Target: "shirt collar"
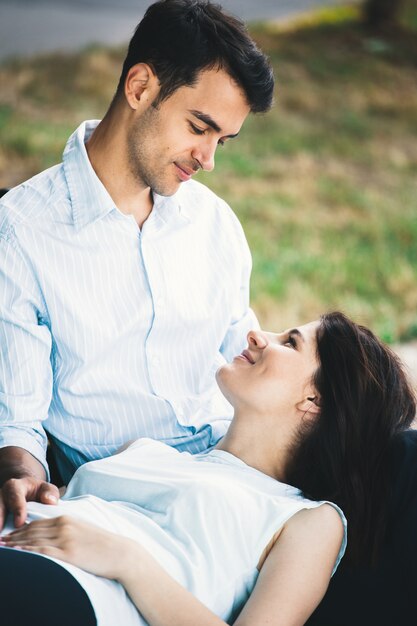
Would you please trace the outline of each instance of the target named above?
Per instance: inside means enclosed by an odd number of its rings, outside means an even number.
[[[181,201],[181,197],[187,183],[182,183],[179,190],[173,196],[163,196],[153,193],[153,202],[154,200],[153,212],[162,223],[185,222],[189,222],[190,220]]]
[[[100,120],[89,120],[82,123],[69,138],[63,156],[64,170],[71,200],[74,226],[79,229],[103,217],[114,210],[118,210],[110,195],[94,171],[88,156],[85,144],[98,124]],[[166,197],[154,193],[153,197],[154,203],[153,209],[154,217],[163,224],[174,221],[190,221],[181,204],[182,189],[187,183],[183,183],[177,193],[172,196]]]
[[[98,124],[100,120],[89,120],[81,124],[71,136],[66,145],[63,156],[64,170],[71,200],[73,215],[73,221],[76,228],[80,229],[106,215],[115,208],[114,202],[106,189],[95,173],[89,159],[85,146],[86,142]]]

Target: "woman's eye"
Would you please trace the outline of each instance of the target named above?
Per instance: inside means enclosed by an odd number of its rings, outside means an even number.
[[[284,344],[285,345],[289,345],[293,348],[297,348],[295,347],[297,346],[295,338],[292,336],[290,336]]]

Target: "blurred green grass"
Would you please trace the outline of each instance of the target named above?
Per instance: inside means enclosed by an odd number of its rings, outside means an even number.
[[[404,23],[389,32],[373,34],[364,31],[355,8],[328,9],[303,17],[292,25],[254,24],[250,30],[273,62],[277,79],[276,106],[268,115],[249,117],[239,138],[218,151],[215,171],[198,177],[228,201],[243,223],[253,256],[252,302],[263,326],[278,329],[316,318],[322,311],[338,307],[370,326],[385,340],[391,342],[417,337],[417,40],[417,13],[407,5]],[[93,47],[78,54],[43,55],[29,60],[12,59],[0,67],[1,92],[0,99],[0,186],[10,186],[59,161],[67,137],[82,119],[102,117],[114,92],[125,50]]]

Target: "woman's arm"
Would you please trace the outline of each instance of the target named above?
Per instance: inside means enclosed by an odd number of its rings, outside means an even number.
[[[1,538],[3,545],[14,547],[56,558],[72,564],[96,575],[116,580],[124,586],[131,599],[150,626],[227,626],[225,622],[217,616],[170,576],[157,562],[148,551],[135,541],[101,529],[94,525],[80,521],[70,516],[62,516],[45,520],[36,521]]]
[[[296,626],[303,625],[319,603],[326,592],[336,560],[342,544],[344,533],[343,523],[336,509],[330,505],[325,504],[313,509],[305,509],[297,513],[284,525],[262,567],[255,587],[248,601],[233,626]]]
[[[67,516],[35,522],[10,534],[5,540],[7,545],[18,546],[66,561],[97,575],[117,580],[123,585],[137,608],[150,626],[226,626],[225,622],[217,616],[171,577],[143,547],[133,540],[127,539]],[[253,593],[234,626],[293,626],[304,623],[325,593],[343,536],[343,527],[338,513],[328,504],[318,508],[299,512],[284,526],[263,565]]]

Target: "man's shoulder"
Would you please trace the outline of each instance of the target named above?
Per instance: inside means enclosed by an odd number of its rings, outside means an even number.
[[[31,223],[48,213],[52,204],[56,204],[60,202],[65,202],[68,198],[68,190],[62,164],[58,164],[43,171],[9,190],[0,200],[0,234],[4,235],[20,224]]]
[[[190,180],[182,185],[181,189],[177,192],[179,201],[189,214],[203,215],[201,213],[215,217],[217,219],[237,221],[236,215],[226,201],[201,182],[194,180]]]
[[[240,255],[248,253],[246,238],[241,224],[237,216],[227,203],[206,186],[198,181],[190,180],[180,188],[177,198],[179,203],[185,214],[198,231],[211,241],[215,241],[218,248],[225,246],[234,254]]]

